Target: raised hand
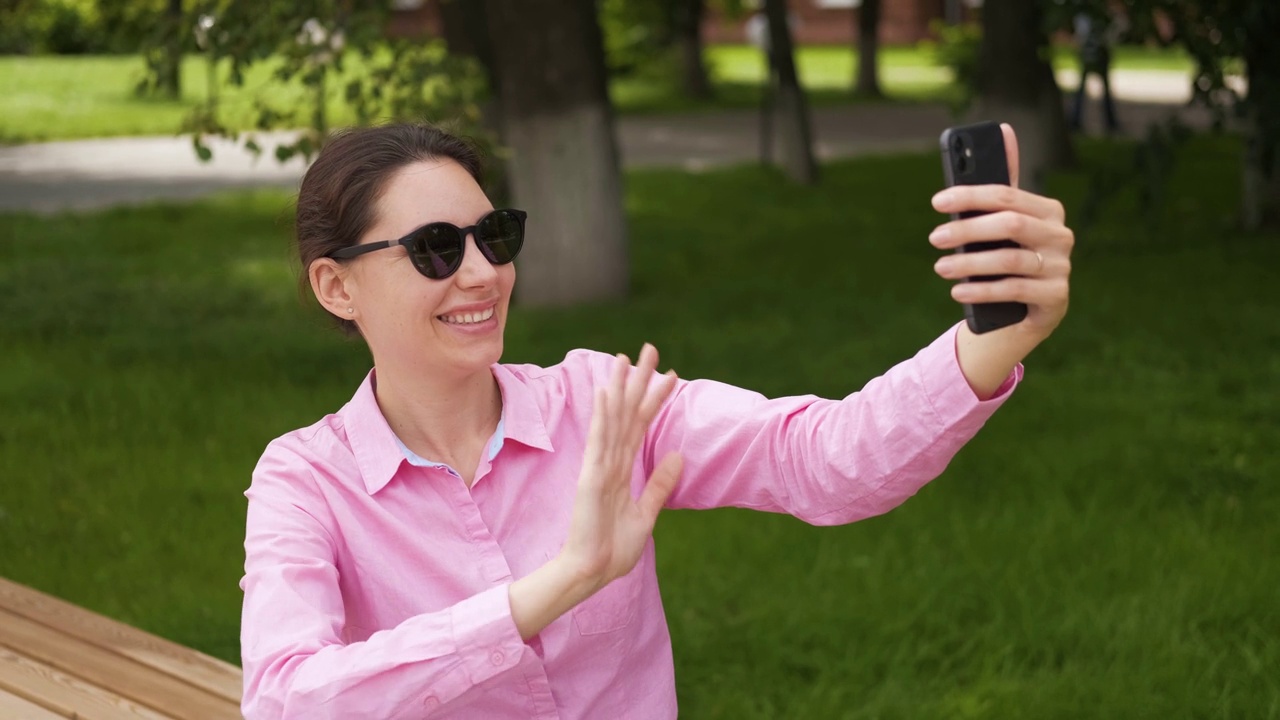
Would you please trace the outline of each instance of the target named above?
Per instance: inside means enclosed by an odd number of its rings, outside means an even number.
[[[617,355],[608,385],[596,389],[591,423],[568,537],[561,556],[597,589],[633,569],[652,533],[656,518],[679,478],[682,460],[676,454],[668,455],[656,465],[638,499],[632,496],[631,480],[637,454],[650,423],[675,386],[676,376],[673,371],[652,380],[659,356],[654,346],[645,344],[634,369],[625,355]]]
[[[1069,283],[1074,235],[1065,224],[1065,212],[1061,202],[1018,189],[1019,162],[1017,141],[1013,129],[1007,124],[1002,126],[1012,185],[956,186],[938,193],[933,200],[934,209],[945,212],[984,210],[991,214],[944,223],[929,238],[937,248],[951,249],[976,241],[1011,239],[1023,247],[947,256],[937,261],[934,269],[941,277],[951,279],[991,275],[1011,275],[1006,279],[988,282],[963,282],[952,287],[952,298],[963,303],[1016,301],[1028,304],[1028,318],[1007,330],[1037,343],[1050,335],[1066,314],[1069,296]]]
[[[987,282],[961,282],[953,286],[950,294],[959,303],[980,303],[1014,301],[1028,304],[1028,316],[1017,324],[979,335],[972,333],[966,324],[960,324],[956,348],[960,369],[979,399],[991,398],[1016,366],[1037,346],[1053,333],[1067,313],[1074,234],[1066,225],[1062,202],[1018,189],[1019,158],[1016,137],[1010,125],[1002,125],[1012,185],[954,186],[934,195],[933,207],[940,212],[989,211],[987,215],[943,223],[928,238],[935,247],[950,250],[969,242],[1012,239],[1022,247],[949,255],[936,261],[935,272],[943,278],[952,279],[992,275],[1010,275],[1004,279]]]
[[[522,638],[529,639],[564,613],[634,567],[651,536],[656,518],[679,479],[682,463],[676,453],[663,458],[654,469],[638,499],[632,496],[631,479],[637,455],[651,421],[677,384],[674,371],[654,380],[658,359],[657,350],[646,344],[634,369],[625,355],[617,356],[609,382],[595,392],[591,422],[568,535],[560,554],[535,571],[511,584],[509,594],[512,618]]]

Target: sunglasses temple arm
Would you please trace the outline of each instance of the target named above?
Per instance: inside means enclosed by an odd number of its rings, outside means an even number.
[[[393,245],[402,244],[400,241],[380,241],[378,242],[351,246],[336,251],[330,255],[331,258],[340,259],[350,259],[367,253],[386,248],[392,247]]]

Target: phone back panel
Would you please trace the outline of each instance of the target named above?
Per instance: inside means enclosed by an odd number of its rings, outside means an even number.
[[[1002,131],[998,123],[989,122],[946,129],[942,134],[940,141],[946,186],[965,185],[1011,184]],[[1026,317],[1027,309],[1026,304],[1015,302],[964,304],[966,319],[972,331],[979,334],[1018,323]],[[1011,240],[968,243],[955,250],[962,253],[979,252],[1002,248],[1016,248],[1021,246]],[[953,220],[964,219],[987,214],[984,210],[950,214]],[[979,282],[1003,279],[1006,275],[970,277],[968,281]]]

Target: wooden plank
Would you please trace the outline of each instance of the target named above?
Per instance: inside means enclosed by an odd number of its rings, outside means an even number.
[[[101,686],[148,707],[165,712],[183,720],[214,720],[222,718],[239,718],[238,704],[195,687],[163,671],[117,654],[5,610],[0,610],[0,644],[94,684]]]
[[[55,628],[90,643],[112,651],[185,680],[217,696],[239,703],[242,695],[242,672],[238,667],[100,615],[70,603],[0,577],[0,607],[39,623]]]
[[[171,716],[163,715],[123,698],[107,689],[102,688],[60,671],[53,667],[8,648],[0,646],[0,691],[23,697],[32,702],[56,712],[63,716],[80,720],[170,720]]]
[[[32,703],[20,697],[9,695],[0,689],[0,718],[7,720],[66,720],[69,716],[60,715]]]

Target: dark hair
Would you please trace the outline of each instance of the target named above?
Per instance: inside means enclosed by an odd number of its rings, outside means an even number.
[[[388,181],[399,169],[416,162],[437,159],[451,159],[464,168],[479,184],[483,185],[482,157],[471,142],[432,125],[411,123],[398,123],[374,127],[343,130],[330,137],[302,180],[297,203],[295,233],[301,268],[300,286],[307,288],[309,268],[314,261],[340,249],[357,244],[376,219],[376,207]],[[357,328],[352,320],[335,318],[345,333],[356,334]]]

